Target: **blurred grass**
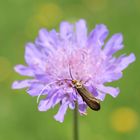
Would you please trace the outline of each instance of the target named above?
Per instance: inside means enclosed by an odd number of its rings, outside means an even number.
[[[101,111],[97,113],[90,110],[88,110],[88,115],[80,118],[80,140],[90,139],[103,140],[140,140],[140,134],[139,132],[140,128],[140,108],[139,110],[140,102],[140,85],[139,87],[140,80],[139,76],[140,66],[139,62],[140,60],[139,50],[140,42],[140,17],[140,0],[117,0],[119,1],[111,0],[39,0],[41,1],[33,0],[6,0],[8,1],[1,0],[0,3],[0,140],[7,140],[11,139],[18,140],[53,140],[57,139],[64,140],[72,140],[72,111],[69,110],[62,125],[53,119],[53,115],[57,112],[58,107],[45,113],[39,112],[37,109],[36,98],[33,98],[26,94],[24,90],[15,91],[11,90],[11,83],[16,79],[21,79],[21,76],[17,75],[12,69],[17,63],[24,63],[24,45],[30,41],[34,41],[40,27],[45,27],[49,29],[54,28],[58,29],[61,20],[67,20],[73,22],[80,18],[85,18],[89,26],[89,30],[93,28],[95,24],[102,23],[106,24],[108,26],[111,35],[117,32],[122,32],[124,36],[124,41],[125,47],[122,53],[127,53],[134,52],[137,58],[137,61],[124,71],[124,77],[119,81],[114,83],[115,86],[119,86],[121,90],[120,95],[115,99],[109,96],[107,96],[105,101],[103,102]],[[129,130],[125,128],[122,122],[125,117],[132,123],[134,122],[138,125],[132,125],[133,127]],[[121,108],[125,108],[133,110],[123,115],[119,113],[115,115],[120,117],[113,117]],[[120,123],[116,127],[115,122]],[[117,128],[118,126],[123,128],[121,129]],[[137,116],[133,117],[130,116]]]

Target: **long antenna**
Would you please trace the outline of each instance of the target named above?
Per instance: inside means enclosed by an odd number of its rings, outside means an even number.
[[[41,95],[43,94],[44,90],[46,90],[49,86],[58,82],[59,81],[55,81],[50,83],[49,83],[46,85],[45,86],[40,92],[37,98],[37,103],[38,103]]]
[[[73,78],[70,66],[70,63],[69,66],[69,71],[70,77],[73,79],[71,80],[75,79]]]
[[[40,92],[37,98],[37,104],[39,101],[40,97],[47,88],[49,88],[49,86],[54,84],[58,82],[63,80],[67,80],[71,81],[71,79],[61,79],[53,82],[51,82],[46,85],[45,86]],[[71,74],[70,73],[70,75],[71,75]]]

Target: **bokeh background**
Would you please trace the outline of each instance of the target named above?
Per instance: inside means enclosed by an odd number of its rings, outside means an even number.
[[[0,140],[57,140],[55,139],[64,140],[72,140],[72,136],[73,128],[72,124],[73,118],[73,112],[69,110],[66,115],[64,123],[57,122],[53,119],[53,115],[58,111],[58,107],[47,112],[38,112],[37,107],[36,99],[30,96],[23,90],[12,90],[11,85],[12,81],[23,78],[14,72],[13,69],[14,65],[21,63],[24,64],[24,45],[28,42],[32,41],[33,42],[38,33],[38,30],[42,27],[49,29],[55,28],[58,30],[60,22],[63,20],[67,20],[73,22],[81,18],[87,19],[89,30],[95,27],[96,24],[103,23],[107,25],[110,31],[110,35],[118,32],[122,32],[124,36],[124,40],[125,48],[119,53],[127,53],[134,52],[137,58],[136,62],[132,64],[124,71],[124,75],[122,79],[112,84],[121,88],[121,92],[118,97],[114,99],[108,95],[102,105],[102,109],[98,112],[94,112],[89,109],[88,111],[88,115],[83,117],[79,116],[80,122],[80,140],[133,140],[140,140],[140,54],[140,0],[0,0]]]

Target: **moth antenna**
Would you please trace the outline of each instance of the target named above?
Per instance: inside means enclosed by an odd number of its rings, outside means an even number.
[[[75,79],[73,78],[70,66],[70,63],[69,65],[69,72],[70,76],[72,79],[73,80]],[[76,95],[76,101],[78,101],[78,94],[76,93],[78,93],[75,88],[71,88],[75,91]]]
[[[44,90],[48,88],[47,87],[53,84],[58,82],[59,81],[55,81],[53,82],[52,82],[46,85],[40,92],[37,98],[37,104],[39,101],[40,97],[43,93]]]
[[[70,77],[73,79],[71,80],[75,79],[73,78],[70,66],[70,63],[69,66],[69,71]]]
[[[71,79],[60,79],[57,81],[51,82],[44,87],[40,92],[37,98],[37,104],[39,101],[39,99],[41,95],[42,95],[44,90],[48,88],[46,87],[50,87],[49,86],[56,83],[60,81],[66,80],[70,80],[71,82]]]

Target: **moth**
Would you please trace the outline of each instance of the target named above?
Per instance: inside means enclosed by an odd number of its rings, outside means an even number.
[[[92,93],[89,92],[84,85],[76,80],[72,80],[72,85],[73,83],[74,87],[79,94],[82,98],[85,103],[86,101],[86,103],[91,109],[96,111],[100,110],[100,104],[99,100],[95,98],[92,94]]]
[[[77,93],[79,93],[79,94],[82,98],[85,103],[86,101],[86,103],[91,109],[96,111],[100,110],[101,106],[100,108],[100,104],[99,100],[94,97],[92,93],[90,93],[82,83],[76,80],[75,81],[72,75],[70,67],[69,68],[70,77],[72,78],[72,85],[73,83],[75,90],[76,88]]]

